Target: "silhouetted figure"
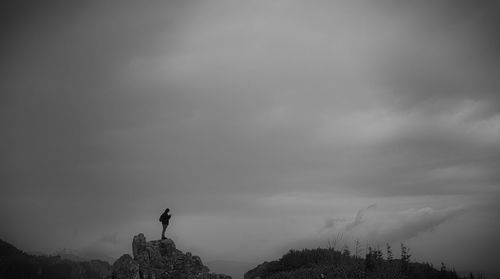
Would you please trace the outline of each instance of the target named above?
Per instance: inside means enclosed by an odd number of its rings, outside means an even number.
[[[162,236],[161,240],[166,239],[165,234],[166,229],[169,224],[169,219],[170,221],[171,216],[169,213],[169,209],[168,207],[160,217],[159,220],[162,224],[163,227],[162,232]]]

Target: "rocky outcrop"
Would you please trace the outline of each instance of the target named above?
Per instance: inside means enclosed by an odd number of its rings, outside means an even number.
[[[113,271],[110,279],[200,279],[231,279],[231,277],[226,275],[210,273],[208,267],[204,266],[200,258],[188,252],[184,253],[176,248],[175,244],[171,239],[157,240],[147,242],[143,233],[133,237],[132,245],[133,257],[127,254],[119,258],[113,265]]]
[[[128,254],[126,254],[122,256],[113,264],[113,270],[111,278],[116,279],[139,279],[139,264],[133,260],[133,258]]]

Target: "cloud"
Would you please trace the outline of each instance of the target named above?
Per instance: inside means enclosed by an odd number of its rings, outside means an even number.
[[[98,242],[102,243],[117,244],[119,243],[118,236],[117,232],[112,234],[106,234],[101,237],[98,241]]]
[[[464,208],[458,207],[439,209],[435,209],[428,207],[416,209],[413,208],[392,214],[381,220],[377,220],[371,223],[369,227],[365,228],[365,234],[368,240],[377,243],[391,243],[403,241],[407,241],[418,236],[423,233],[431,231],[451,219],[465,212]]]
[[[118,237],[118,233],[108,233],[78,248],[77,249],[80,255],[88,259],[99,259],[107,261],[111,263],[122,253],[118,252],[118,246],[121,250],[124,246]],[[129,241],[126,242],[129,243]]]
[[[339,230],[347,233],[356,228],[352,235],[357,238],[372,244],[395,243],[409,240],[417,237],[423,233],[432,231],[442,224],[453,218],[466,212],[465,207],[448,207],[440,209],[436,209],[429,207],[415,208],[406,209],[394,212],[390,211],[382,211],[374,212],[369,216],[363,219],[364,215],[368,208],[362,209],[357,213],[353,222],[349,223],[343,228]]]
[[[324,229],[330,229],[334,227],[335,223],[336,220],[333,218],[329,217],[325,219],[325,224],[323,228]]]
[[[376,204],[373,204],[365,208],[359,210],[356,215],[353,221],[345,226],[345,230],[347,231],[351,231],[352,230],[363,222],[362,218],[363,218],[365,212],[372,208],[376,208]]]
[[[389,210],[390,206],[387,204],[381,207],[374,204],[358,210],[354,218],[351,222],[346,223],[342,226],[337,224],[345,222],[346,218],[334,217],[327,218],[328,223],[319,231],[306,237],[298,238],[293,241],[287,242],[277,248],[278,254],[291,248],[297,249],[323,246],[332,241],[340,242],[337,244],[351,246],[356,240],[371,246],[382,245],[386,243],[397,244],[401,242],[407,242],[411,240],[418,240],[419,236],[427,232],[431,232],[448,221],[467,212],[466,207],[459,207],[453,206],[437,209],[430,207],[412,208],[396,210]],[[338,223],[332,221],[338,219]]]
[[[338,217],[336,218],[330,217],[326,217],[324,220],[324,226],[320,229],[318,230],[318,234],[322,234],[326,232],[330,232],[336,229],[339,225],[340,224],[347,221],[347,219]]]

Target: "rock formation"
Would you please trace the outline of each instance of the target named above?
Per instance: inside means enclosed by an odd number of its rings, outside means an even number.
[[[132,246],[133,258],[130,255],[126,254],[119,258],[113,265],[113,271],[110,279],[232,279],[227,275],[210,273],[208,267],[204,266],[200,258],[188,252],[184,253],[176,248],[175,244],[171,239],[157,240],[147,242],[145,236],[141,233],[133,238]]]

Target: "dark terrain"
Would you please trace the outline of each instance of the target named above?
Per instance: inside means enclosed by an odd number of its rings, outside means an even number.
[[[36,256],[27,254],[8,243],[0,240],[0,279],[169,279],[173,278],[180,279],[232,279],[227,275],[210,272],[209,268],[203,264],[201,258],[188,252],[183,252],[177,249],[174,242],[170,239],[147,241],[142,233],[134,237],[132,243],[132,255],[125,254],[115,261],[112,266],[108,263],[100,260],[80,261],[69,260],[59,256]]]
[[[230,279],[228,275],[211,273],[208,267],[204,265],[199,257],[178,250],[171,239],[147,241],[141,233],[134,237],[132,244],[133,255],[125,254],[112,265],[102,260],[74,261],[57,256],[40,256],[30,255],[20,250],[8,243],[0,240],[0,279],[144,279],[148,278],[163,279]],[[364,256],[354,255],[346,248],[341,251],[331,248],[324,248],[297,250],[291,250],[278,260],[263,263],[245,273],[244,279],[283,279],[287,278],[304,279],[316,278],[375,279],[485,279],[482,274],[468,274],[459,276],[455,270],[447,268],[444,263],[438,268],[428,263],[420,263],[412,262],[409,250],[401,244],[401,258],[395,258],[389,245],[383,253],[378,249],[368,248]]]
[[[403,278],[408,279],[459,279],[463,278],[472,279],[482,279],[485,277],[481,274],[467,274],[467,277],[462,277],[457,274],[455,270],[450,270],[443,263],[440,268],[435,268],[432,264],[411,262],[409,251],[404,245],[401,245],[401,259],[394,258],[392,250],[389,245],[384,257],[382,251],[377,249],[368,248],[364,257],[353,255],[347,248],[341,251],[336,250],[332,248],[327,249],[319,248],[315,249],[291,250],[278,260],[264,263],[245,273],[244,279],[279,279],[292,278],[297,279],[316,278],[337,279],[335,278],[364,279],[399,279]]]
[[[110,264],[104,261],[98,260],[85,261],[79,262],[61,258],[60,256],[36,256],[27,254],[8,243],[0,240],[0,279],[100,279],[108,277],[111,273],[112,268]]]

